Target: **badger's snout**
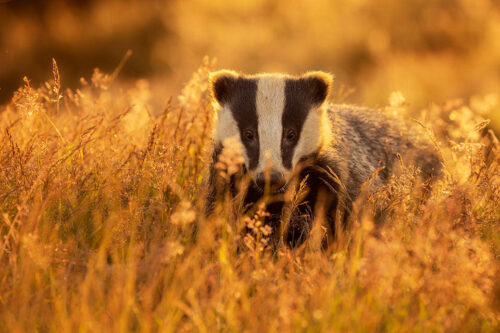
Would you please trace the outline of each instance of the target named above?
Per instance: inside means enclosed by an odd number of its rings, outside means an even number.
[[[266,189],[265,188],[268,182],[270,187],[271,192],[280,192],[286,184],[286,180],[284,176],[281,172],[273,171],[268,174],[261,172],[256,175],[254,180],[256,185],[262,190]]]

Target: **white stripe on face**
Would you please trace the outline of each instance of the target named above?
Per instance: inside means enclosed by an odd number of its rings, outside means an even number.
[[[321,143],[322,127],[321,111],[316,109],[311,109],[309,112],[303,125],[299,140],[296,146],[293,154],[292,163],[293,168],[303,156],[304,157],[317,150]]]
[[[282,116],[285,104],[285,78],[277,76],[262,76],[258,81],[256,103],[256,107],[258,118],[258,131],[260,148],[259,157],[259,163],[256,172],[263,172],[268,161],[272,163],[272,168],[276,171],[284,173],[286,172],[282,162],[281,150],[282,128]]]
[[[217,118],[214,138],[216,143],[223,144],[224,140],[235,136],[243,148],[244,147],[241,141],[240,132],[236,120],[235,120],[230,108],[227,106],[223,106],[216,112]],[[242,149],[243,155],[245,159],[245,164],[248,169],[249,166],[249,160],[245,149]]]

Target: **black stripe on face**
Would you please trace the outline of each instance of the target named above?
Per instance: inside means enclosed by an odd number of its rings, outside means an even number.
[[[228,105],[238,126],[241,140],[245,147],[249,161],[248,162],[250,171],[257,167],[259,159],[258,119],[256,107],[257,83],[256,79],[237,78],[233,83],[230,96],[228,101]]]
[[[288,169],[292,169],[292,161],[295,148],[299,140],[303,125],[310,110],[314,103],[311,100],[310,92],[306,89],[307,83],[305,79],[287,79],[285,83],[285,105],[282,120],[282,126],[283,130],[281,144],[281,150],[283,166]],[[295,137],[291,141],[289,135],[290,132],[295,133]]]

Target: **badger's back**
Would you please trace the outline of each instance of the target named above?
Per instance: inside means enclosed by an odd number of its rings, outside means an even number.
[[[421,169],[421,176],[425,180],[438,174],[440,169],[440,160],[435,149],[430,144],[422,130],[414,126],[409,125],[396,118],[378,110],[347,105],[328,104],[327,108],[329,121],[331,122],[332,138],[330,146],[325,149],[323,156],[331,162],[336,168],[340,178],[344,182],[351,197],[355,197],[359,192],[361,185],[375,173],[381,166],[373,185],[377,187],[384,183],[388,178],[398,167],[399,155],[406,165],[414,165]]]

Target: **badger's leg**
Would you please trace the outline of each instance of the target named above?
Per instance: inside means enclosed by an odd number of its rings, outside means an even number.
[[[289,220],[288,227],[286,231],[286,241],[288,245],[292,248],[302,245],[309,235],[313,225],[313,209],[306,203],[305,203],[298,206],[292,213]]]
[[[344,231],[345,224],[347,220],[348,213],[350,209],[346,207],[346,203],[339,199],[338,193],[334,193],[323,186],[318,186],[312,187],[300,205],[293,211],[291,215],[287,232],[287,242],[292,248],[299,246],[306,241],[313,227],[313,223],[322,222],[327,231],[323,241],[323,247],[327,247],[336,237],[339,231]]]

